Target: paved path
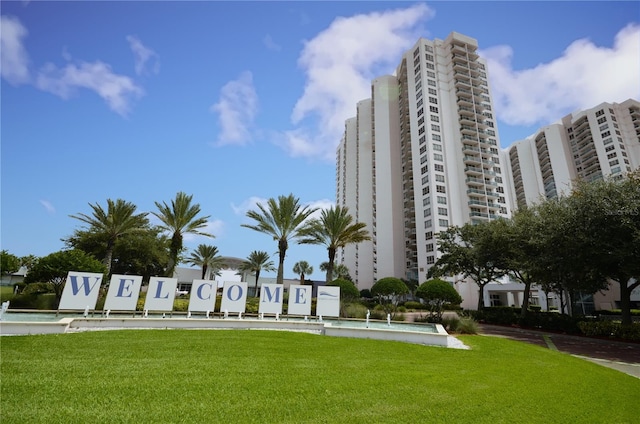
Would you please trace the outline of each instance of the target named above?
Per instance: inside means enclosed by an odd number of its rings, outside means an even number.
[[[480,334],[499,336],[534,344],[574,355],[604,366],[612,368],[640,379],[640,343],[630,343],[547,332],[503,326],[480,324]]]

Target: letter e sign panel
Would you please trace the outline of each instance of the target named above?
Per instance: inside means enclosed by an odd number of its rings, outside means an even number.
[[[177,278],[155,277],[151,277],[150,280],[145,303],[144,309],[148,311],[172,311],[177,287]]]
[[[312,286],[295,285],[291,284],[289,288],[288,315],[302,315],[307,316],[311,314]]]
[[[103,310],[135,311],[142,282],[142,276],[128,275],[112,275],[104,307]]]
[[[101,273],[93,273],[69,271],[66,280],[58,310],[77,310],[94,309],[96,304],[103,276]]]

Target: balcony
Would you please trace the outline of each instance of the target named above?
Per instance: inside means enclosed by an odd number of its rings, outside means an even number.
[[[464,163],[467,164],[476,164],[480,165],[482,162],[481,158],[479,156],[465,155],[463,158]]]

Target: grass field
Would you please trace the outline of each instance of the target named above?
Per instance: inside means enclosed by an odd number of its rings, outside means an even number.
[[[640,380],[568,355],[519,342],[484,336],[459,337],[473,350],[457,350],[400,343],[330,337],[302,333],[242,330],[123,330],[40,336],[1,337],[1,423],[12,423],[388,423],[636,423],[640,414]]]

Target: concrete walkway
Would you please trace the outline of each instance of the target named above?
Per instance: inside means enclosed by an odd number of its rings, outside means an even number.
[[[534,344],[567,353],[625,373],[640,379],[640,343],[624,342],[595,338],[562,334],[504,326],[480,324],[480,334],[503,337]]]

